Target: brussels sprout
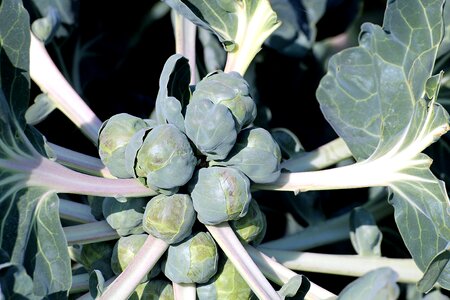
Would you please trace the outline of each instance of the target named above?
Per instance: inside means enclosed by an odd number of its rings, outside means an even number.
[[[124,270],[133,259],[143,245],[146,240],[148,236],[147,234],[138,234],[119,238],[114,247],[111,259],[111,267],[113,272],[118,275]],[[140,281],[144,282],[156,276],[160,273],[160,265],[158,262],[152,269],[149,274]]]
[[[125,171],[125,152],[126,146],[134,134],[140,129],[149,127],[149,124],[143,120],[137,117],[125,113],[121,113],[113,116],[102,124],[99,133],[98,147],[99,151],[99,155],[102,161],[108,168],[112,175],[121,178],[130,178],[134,176]]]
[[[247,212],[248,207],[251,200],[250,183],[249,179],[241,172],[237,169],[225,167],[210,167],[200,169],[190,185],[191,192],[194,208],[197,212],[199,221],[205,224],[214,225],[225,221],[238,219],[244,216]]]
[[[158,280],[152,280],[138,285],[135,290],[130,296],[128,300],[174,300],[174,293],[172,285],[166,280],[162,280],[156,279]]]
[[[230,261],[225,256],[221,256],[217,273],[206,284],[198,285],[197,288],[197,296],[199,300],[219,300],[238,299],[243,300],[250,299],[254,299],[254,295],[251,289]]]
[[[238,135],[236,143],[226,159],[220,161],[212,162],[211,165],[216,165],[231,166],[240,170],[251,179],[254,183],[266,183],[275,181],[280,175],[281,167],[280,169],[281,152],[279,147],[268,131],[262,128],[253,127],[242,130]]]
[[[218,256],[217,247],[213,239],[208,232],[198,232],[181,243],[169,246],[166,259],[162,262],[162,272],[172,281],[178,283],[206,283],[217,271]]]
[[[246,215],[240,219],[231,221],[230,225],[241,239],[248,243],[251,242],[255,245],[257,245],[263,240],[266,230],[266,219],[264,213],[260,209],[258,203],[253,198],[250,203],[248,211]]]
[[[136,156],[135,167],[135,173],[138,178],[143,178],[149,188],[155,188],[170,189],[184,185],[190,180],[194,171],[197,161],[188,139],[181,131],[171,124],[164,124],[155,127],[147,134]]]
[[[121,202],[112,197],[106,197],[103,202],[102,209],[103,215],[110,226],[117,231],[119,235],[123,236],[133,234],[143,233],[142,222],[145,207],[148,201],[148,198],[138,198],[126,199],[125,202]]]
[[[185,194],[176,194],[171,196],[159,195],[153,198],[148,203],[145,209],[145,213],[143,219],[143,227],[145,231],[153,236],[163,240],[170,244],[177,243],[188,237],[191,233],[193,224],[195,223],[196,217],[193,206],[192,201],[190,196]]]
[[[95,270],[99,270],[106,279],[110,278],[114,275],[110,264],[113,251],[114,244],[110,242],[96,242],[98,243],[85,244],[81,246],[79,261],[89,273]]]
[[[186,134],[196,146],[200,152],[208,157],[208,159],[224,159],[230,151],[236,140],[237,132],[233,115],[227,107],[221,104],[215,104],[211,101],[207,99],[197,99],[191,101],[187,106],[185,118],[185,124]]]
[[[192,97],[192,101],[199,99],[207,99],[211,101],[215,104],[222,104],[229,108],[229,109],[235,118],[237,132],[252,123],[256,117],[257,113],[256,109],[256,105],[250,95],[248,84],[240,74],[236,72],[225,73],[221,71],[217,71],[204,78],[197,84]]]

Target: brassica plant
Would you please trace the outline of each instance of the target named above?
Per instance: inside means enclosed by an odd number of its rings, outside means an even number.
[[[89,25],[82,12],[92,9],[87,1],[61,0],[38,1],[0,0],[0,283],[0,299],[440,299],[448,299],[450,288],[450,202],[445,185],[449,178],[449,152],[450,56],[450,3],[446,0],[390,0],[376,5],[369,1],[283,0],[166,0],[122,6],[121,16],[128,14],[143,23],[126,38],[127,46],[117,43],[115,67],[107,67],[97,48],[106,47],[112,56],[112,37],[124,38],[123,31],[106,32],[98,11],[94,17],[102,26]],[[100,85],[98,94],[92,91],[102,76],[124,69],[133,61],[136,50],[148,41],[152,48],[139,58],[138,68],[114,84]],[[141,81],[145,77],[145,94],[124,83]],[[99,32],[85,34],[83,25]],[[333,26],[337,15],[345,25]]]

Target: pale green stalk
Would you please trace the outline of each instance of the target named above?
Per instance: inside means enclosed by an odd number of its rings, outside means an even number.
[[[126,300],[133,292],[142,279],[154,266],[167,249],[169,245],[165,242],[150,235],[133,259],[125,269],[106,289],[99,299],[102,300],[112,299],[119,300]]]
[[[269,241],[258,246],[258,248],[285,250],[305,250],[326,245],[337,242],[349,239],[350,228],[349,223],[350,212],[342,215],[325,221],[316,225],[312,225],[294,234],[286,236],[276,240]],[[374,200],[367,203],[362,206],[374,215],[375,220],[380,220],[387,216],[392,214],[393,210],[392,206],[387,203],[387,193],[383,191],[378,194]]]
[[[72,275],[72,285],[69,291],[70,294],[73,294],[88,291],[89,289],[89,275],[88,273],[84,273],[82,274]]]
[[[37,39],[31,33],[30,54],[30,75],[33,80],[48,97],[54,101],[54,105],[70,119],[95,145],[97,144],[98,132],[102,123],[85,102],[81,98],[63,76],[54,63],[45,48],[44,44]]]
[[[352,155],[349,149],[342,138],[338,138],[320,147],[313,151],[300,153],[294,157],[282,162],[280,167],[293,172],[301,172],[324,169],[325,168],[335,164],[345,159],[352,157]]]
[[[115,230],[105,221],[99,221],[78,225],[63,227],[63,230],[67,240],[69,246],[76,244],[86,244],[117,239],[120,237]]]
[[[355,255],[346,255],[324,254],[266,249],[261,249],[265,254],[273,258],[288,268],[294,270],[338,275],[359,277],[372,270],[383,267],[389,267],[399,274],[398,281],[406,283],[416,283],[422,278],[423,274],[412,259],[397,259],[382,257],[374,257]]]
[[[302,277],[298,274],[287,268],[264,254],[255,248],[247,244],[243,244],[245,249],[267,278],[283,287],[279,291],[287,296],[294,296],[297,292],[302,282]],[[311,282],[310,281],[311,286],[305,298],[307,300],[318,300],[335,299],[336,295],[321,287]],[[294,293],[290,295],[286,293],[289,292]]]
[[[197,79],[196,56],[196,32],[197,28],[195,24],[190,21],[179,14],[174,10],[172,10],[172,18],[174,26],[175,43],[176,47],[176,53],[180,54],[188,59],[191,73],[190,84],[192,85],[196,83]]]
[[[173,285],[174,297],[175,300],[196,300],[196,285],[193,283],[178,283],[172,282]]]
[[[213,225],[205,225],[215,240],[231,262],[259,299],[266,300],[280,299],[280,297],[250,257],[230,226],[227,222],[225,222],[220,224],[212,226]]]
[[[90,206],[72,201],[63,199],[60,198],[59,203],[59,214],[61,219],[67,220],[80,223],[89,223],[97,221],[93,215],[91,214],[91,210]]]
[[[29,176],[26,182],[27,186],[41,186],[57,193],[69,193],[100,196],[123,197],[128,197],[151,196],[156,195],[156,192],[148,188],[135,179],[116,179],[97,177],[77,172],[48,159],[42,157],[32,160],[25,158],[19,158],[13,161],[0,161],[0,166],[13,170],[22,171]]]
[[[99,158],[94,157],[77,152],[60,146],[52,143],[47,143],[50,147],[56,154],[56,161],[61,164],[67,167],[87,174],[109,178],[115,178],[109,171]]]
[[[227,53],[227,59],[224,71],[227,72],[235,71],[243,75],[256,55],[260,50],[262,45],[269,35],[279,27],[282,24],[276,20],[276,15],[272,9],[268,0],[262,0],[255,4],[256,8],[251,15],[248,15],[248,9],[247,5],[253,5],[248,1],[239,1],[235,8],[237,8],[236,15],[238,22],[236,35],[234,41],[236,44],[236,48]]]

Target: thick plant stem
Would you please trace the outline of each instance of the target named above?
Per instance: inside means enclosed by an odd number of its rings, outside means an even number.
[[[83,204],[60,198],[59,203],[59,213],[61,219],[67,220],[79,223],[89,223],[97,221],[93,215],[91,214],[91,210],[90,206]]]
[[[264,254],[255,248],[247,244],[243,246],[267,278],[280,285],[282,285],[280,292],[287,296],[292,297],[296,295],[302,283],[303,277],[287,268]],[[337,296],[325,289],[311,282],[310,283],[310,287],[305,297],[306,300],[318,300],[335,299]]]
[[[126,300],[133,292],[142,279],[154,266],[167,249],[169,245],[165,242],[150,235],[149,236],[134,258],[120,275],[108,287],[99,299],[102,300],[112,299],[119,300]]]
[[[276,240],[269,241],[258,246],[258,248],[274,249],[279,250],[305,250],[326,245],[337,242],[349,239],[349,230],[350,232],[349,222],[350,212],[315,225],[310,226],[294,234],[286,236]],[[374,200],[367,203],[362,206],[363,207],[372,213],[376,220],[379,220],[393,213],[393,207],[387,203],[387,193],[383,190]]]
[[[23,159],[23,161],[11,162],[11,168],[29,172],[29,177],[26,184],[29,186],[40,186],[45,187],[59,193],[70,193],[88,195],[118,197],[128,197],[151,196],[156,195],[156,192],[146,187],[138,181],[134,179],[116,179],[97,177],[77,172],[67,168],[57,163],[45,158],[41,158],[34,160]]]
[[[43,92],[47,93],[49,98],[54,101],[55,106],[65,114],[92,142],[97,145],[98,132],[102,123],[85,102],[81,98],[67,81],[55,65],[45,48],[44,44],[31,34],[30,55],[30,75],[33,80],[40,88]]]
[[[71,150],[52,143],[48,143],[51,149],[55,152],[56,156],[56,161],[61,164],[67,167],[87,174],[109,178],[115,178],[109,171],[100,159]]]
[[[78,225],[64,227],[63,229],[69,246],[76,244],[86,244],[117,239],[120,237],[115,230],[105,221],[98,221],[95,222]]]
[[[72,277],[72,283],[69,293],[72,294],[88,291],[89,289],[89,274],[87,273],[82,273],[84,274],[80,274],[74,275]]]
[[[300,153],[296,156],[289,159],[281,163],[281,167],[288,170],[292,172],[303,172],[308,171],[319,170],[328,167],[337,163],[345,159],[352,157],[352,155],[349,149],[342,138],[338,138],[320,147],[313,151]]]
[[[212,226],[213,225],[205,225],[208,230],[224,252],[233,264],[234,266],[250,287],[259,299],[272,299],[280,299],[280,297],[270,284],[250,257],[233,231],[227,222],[225,222],[220,224]]]
[[[172,22],[174,25],[174,33],[175,37],[176,53],[180,54],[187,58],[189,62],[191,74],[190,83],[191,85],[196,84],[197,79],[196,56],[196,32],[197,28],[195,24],[190,21],[174,10],[172,10]]]
[[[173,285],[174,297],[175,300],[196,300],[196,285],[194,284],[188,283],[190,284],[172,282]]]
[[[272,257],[285,266],[293,270],[331,274],[359,277],[372,270],[382,267],[390,267],[399,274],[398,282],[415,283],[421,279],[423,274],[412,259],[395,259],[383,257],[370,257],[355,255],[344,255],[324,254],[289,251],[284,251],[268,249],[260,249],[268,256]]]

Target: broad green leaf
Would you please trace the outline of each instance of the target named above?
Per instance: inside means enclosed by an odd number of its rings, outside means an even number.
[[[24,8],[21,1],[9,0],[2,0],[0,3],[0,87],[16,118],[22,124],[24,121],[24,112],[28,105],[30,82],[28,71],[29,67],[29,49],[30,43],[29,30],[30,26],[28,13]]]
[[[450,6],[447,1],[445,5],[444,6],[444,12],[443,16],[444,24],[444,36],[438,51],[438,57],[440,57],[446,55],[450,55]]]
[[[425,293],[430,291],[443,272],[450,267],[449,261],[450,259],[450,242],[446,248],[437,254],[433,259],[425,271],[423,278],[418,282],[417,287],[420,291]]]
[[[297,1],[281,0],[272,0],[271,4],[282,24],[279,28],[270,35],[265,44],[277,50],[286,55],[297,57],[302,57],[311,49],[316,38],[317,32],[316,25],[326,11],[327,0],[301,0]]]
[[[449,115],[441,105],[435,102],[438,89],[436,78],[431,76],[443,30],[442,7],[444,1],[424,0],[395,0],[389,1],[385,16],[383,28],[372,24],[363,24],[360,39],[360,46],[341,51],[330,60],[328,72],[321,82],[317,92],[317,96],[324,114],[339,135],[344,139],[361,166],[378,178],[376,185],[390,186],[390,203],[394,206],[396,222],[405,243],[419,268],[424,271],[436,255],[442,251],[450,240],[450,204],[444,185],[429,170],[431,159],[420,153],[449,129]],[[446,288],[450,288],[450,269],[448,268],[440,274],[438,282]]]
[[[368,23],[363,24],[360,39],[360,46],[344,50],[331,58],[327,75],[323,78],[317,91],[317,96],[324,114],[338,134],[345,140],[357,160],[368,158],[380,144],[394,143],[409,125],[417,103],[423,96],[425,84],[431,75],[438,47],[442,37],[442,1],[427,0],[423,1],[398,0],[389,2],[385,15],[383,27]]]
[[[163,0],[179,13],[200,27],[210,30],[215,33],[224,46],[225,50],[234,54],[229,54],[225,71],[236,71],[244,74],[248,66],[255,56],[268,36],[281,25],[268,0],[227,0],[229,1],[217,0],[210,1],[202,0]]]
[[[338,297],[339,300],[351,300],[355,299],[376,300],[393,300],[398,299],[400,292],[398,285],[396,283],[398,276],[396,272],[389,268],[379,268],[368,273],[352,282],[342,290]]]
[[[184,122],[184,114],[191,95],[189,86],[190,80],[190,67],[186,58],[179,54],[173,54],[166,62],[160,77],[159,86],[159,90],[156,101],[156,113],[157,121],[161,124],[169,123],[174,125],[183,132],[185,131]]]
[[[26,184],[29,171],[38,166],[43,157],[32,144],[39,141],[33,130],[24,129],[24,112],[28,105],[29,77],[28,71],[29,59],[29,28],[28,15],[20,1],[2,0],[0,7],[0,188],[0,248],[8,254],[11,263],[18,266],[24,266],[27,273],[33,280],[33,293],[41,298],[47,295],[65,293],[69,290],[71,284],[70,261],[67,249],[67,244],[59,221],[58,196],[40,187],[27,188]],[[36,147],[42,151],[44,147],[42,143]],[[27,138],[26,133],[31,135]]]
[[[32,145],[16,121],[9,112],[6,101],[0,92],[0,107],[3,114],[0,124],[0,248],[7,252],[11,259],[11,263],[24,266],[27,272],[33,279],[33,288],[34,294],[41,297],[51,294],[68,291],[71,283],[70,260],[67,249],[67,243],[59,219],[59,200],[56,194],[43,188],[35,187],[26,188],[27,172],[21,173],[17,171],[21,165],[25,170],[36,167],[42,158]]]

